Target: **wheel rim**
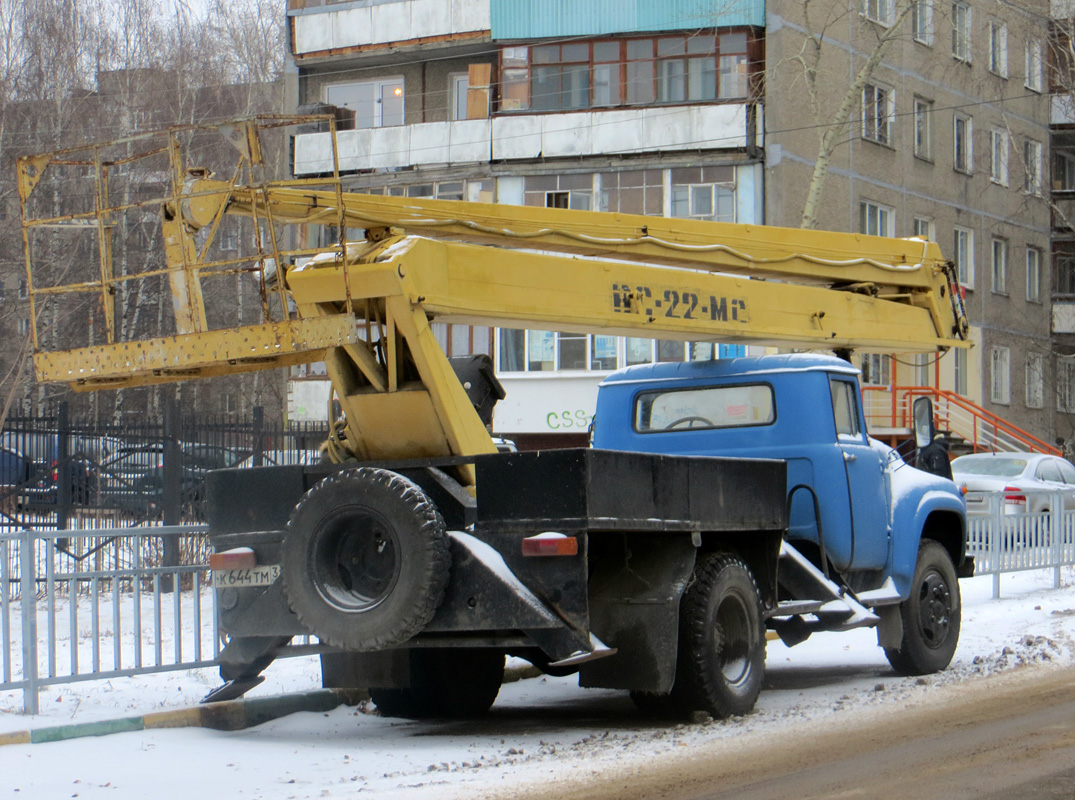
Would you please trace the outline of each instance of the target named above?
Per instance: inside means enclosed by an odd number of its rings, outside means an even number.
[[[744,599],[737,595],[729,595],[722,600],[716,612],[716,631],[715,642],[717,667],[726,682],[731,685],[737,685],[746,681],[750,674],[751,630],[750,616]]]
[[[366,509],[342,509],[323,522],[311,540],[309,568],[315,588],[326,602],[343,611],[362,612],[378,606],[391,594],[400,573],[399,543],[392,527],[379,515]]]
[[[923,640],[928,647],[935,649],[941,647],[947,638],[950,628],[952,609],[952,599],[951,592],[944,578],[937,572],[931,571],[923,579],[919,593],[919,621]]]

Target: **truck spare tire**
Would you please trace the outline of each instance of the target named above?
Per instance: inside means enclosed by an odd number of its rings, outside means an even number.
[[[309,490],[291,514],[281,556],[283,588],[290,606],[301,623],[324,642],[339,647],[362,651],[392,647],[407,641],[430,621],[443,599],[450,568],[449,540],[441,516],[428,496],[413,482],[388,470],[363,467],[340,472],[328,477]]]

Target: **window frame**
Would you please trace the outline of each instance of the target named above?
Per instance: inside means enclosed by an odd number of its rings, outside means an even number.
[[[1075,360],[1069,357],[1057,356],[1056,391],[1056,407],[1058,411],[1065,413],[1075,413]]]
[[[1037,93],[1043,93],[1043,74],[1042,45],[1041,40],[1035,37],[1027,38],[1025,46],[1025,87]]]
[[[887,28],[891,27],[894,19],[895,3],[890,0],[860,0],[860,15],[869,21]]]
[[[1042,302],[1041,284],[1042,266],[1044,251],[1040,248],[1028,245],[1026,249],[1026,302],[1038,303]]]
[[[896,99],[894,89],[880,82],[869,82],[864,85],[862,92],[862,139],[890,148],[894,148],[893,137]]]
[[[972,62],[972,49],[973,11],[969,3],[958,1],[952,3],[952,55],[956,60],[968,64]]]
[[[406,105],[406,84],[404,76],[396,75],[361,81],[345,81],[326,84],[322,87],[322,95],[324,102],[335,105],[330,98],[330,93],[332,89],[342,90],[362,86],[374,87],[371,119],[376,121],[371,125],[360,125],[359,109],[345,104],[341,106],[356,112],[355,127],[359,129],[368,129],[403,126],[407,124]],[[400,105],[399,122],[388,125],[384,124],[385,117],[383,95],[385,89],[397,85],[400,90]]]
[[[932,162],[933,158],[932,149],[932,131],[933,101],[917,95],[913,97],[913,155],[919,159]]]
[[[1028,195],[1041,197],[1043,192],[1042,186],[1043,180],[1042,162],[1043,150],[1042,144],[1035,140],[1027,138],[1024,142],[1023,152],[1024,170],[1024,181],[1023,192]]]
[[[932,48],[934,40],[933,17],[933,0],[916,0],[910,13],[911,15],[912,37],[913,41]]]
[[[469,91],[469,72],[456,72],[448,74],[449,94],[449,120],[458,121],[467,119],[467,108],[468,102],[467,95]],[[464,85],[462,97],[460,98],[460,85]],[[460,109],[460,99],[463,105]]]
[[[989,21],[989,32],[988,71],[997,76],[1005,79],[1009,78],[1008,69],[1008,27],[1003,21],[994,19]]]
[[[992,403],[1002,405],[1011,405],[1011,397],[1010,348],[1003,346],[992,346],[990,353],[990,398]]]
[[[960,284],[968,289],[973,290],[975,277],[974,260],[974,233],[972,229],[954,225],[953,234],[953,259],[956,263]],[[960,236],[964,236],[965,246],[961,246]]]
[[[1009,161],[1010,137],[1007,130],[996,128],[990,128],[990,179],[992,183],[1007,187],[1009,183]]]
[[[973,175],[973,117],[958,112],[953,115],[953,170],[968,175]],[[959,124],[963,122],[963,134],[960,135]]]
[[[991,289],[994,294],[1007,295],[1008,264],[1009,246],[1008,240],[1000,237],[991,237]]]
[[[860,234],[890,237],[895,237],[895,208],[870,200],[860,200]],[[871,222],[871,216],[876,222],[876,232],[870,232]],[[883,227],[886,231],[880,232]]]

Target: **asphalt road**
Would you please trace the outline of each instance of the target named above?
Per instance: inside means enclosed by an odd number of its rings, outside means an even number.
[[[1075,797],[1075,669],[1048,671],[1021,671],[944,691],[944,701],[843,720],[838,713],[806,730],[799,728],[781,735],[747,736],[697,749],[688,755],[625,774],[597,775],[577,783],[565,781],[517,797],[555,797],[567,800],[659,800],[844,800],[850,798],[912,798],[916,800],[1069,800]]]

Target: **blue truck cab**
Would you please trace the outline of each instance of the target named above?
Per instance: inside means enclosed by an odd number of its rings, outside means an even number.
[[[607,377],[600,387],[593,433],[594,448],[691,456],[779,459],[786,463],[789,511],[785,550],[792,550],[837,587],[836,594],[856,597],[873,608],[874,619],[852,614],[852,623],[877,624],[881,643],[896,661],[905,661],[908,600],[925,591],[928,613],[937,616],[931,630],[919,631],[927,658],[914,655],[908,671],[923,672],[953,651],[958,633],[958,587],[953,572],[967,575],[974,565],[965,556],[965,502],[953,482],[913,468],[892,448],[868,436],[856,367],[839,358],[812,354],[788,354],[702,362],[652,364],[628,368]],[[824,620],[790,612],[806,607],[796,595],[814,594],[802,581],[787,579],[788,552],[782,552],[780,581],[782,602],[769,623],[792,643],[815,630],[827,627]]]

